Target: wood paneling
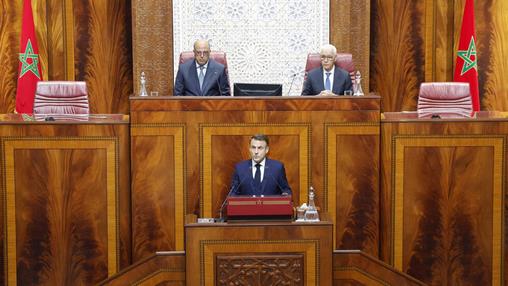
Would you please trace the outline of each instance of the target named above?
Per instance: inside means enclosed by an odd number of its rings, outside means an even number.
[[[375,258],[357,250],[345,250],[341,251],[334,251],[333,256],[333,279],[334,285],[356,285],[360,286],[389,285],[427,285],[422,282],[417,280],[410,276],[402,272],[398,271],[391,266],[382,262]]]
[[[371,0],[331,0],[329,13],[330,17],[329,34],[329,42],[337,47],[338,52],[352,53],[356,71],[357,69],[362,73],[362,86],[363,90],[367,95],[370,85],[370,62],[371,20],[370,16],[371,6]]]
[[[32,5],[43,76],[43,80],[83,80],[87,82],[90,102],[90,109],[92,113],[128,113],[128,98],[132,93],[132,58],[130,2],[121,0],[107,1],[42,0],[33,0]],[[22,12],[22,1],[1,0],[0,29],[0,63],[3,68],[0,74],[0,113],[6,113],[14,111],[18,69],[18,59]]]
[[[134,84],[134,94],[139,94],[140,87],[139,82],[141,72],[145,72],[147,81],[146,86],[148,93],[155,90],[160,95],[172,95],[173,91],[174,68],[173,49],[173,0],[154,0],[150,1],[136,0],[132,0],[132,18],[133,58]]]
[[[146,258],[120,272],[112,277],[98,284],[98,285],[119,286],[129,285],[148,286],[156,285],[175,286],[185,286],[185,275],[186,271],[185,266],[185,252],[157,252],[156,254]]]
[[[506,200],[506,142],[508,131],[508,122],[504,119],[442,120],[437,121],[410,119],[400,120],[387,118],[382,124],[382,144],[381,245],[381,258],[395,267],[429,284],[451,285],[462,284],[487,285],[501,285],[506,268],[506,250],[504,237]]]
[[[458,44],[465,0],[448,0],[442,1],[420,0],[378,0],[372,2],[371,24],[371,77],[370,90],[379,92],[382,99],[382,111],[416,110],[417,97],[420,83],[424,81],[452,81],[456,57],[456,49]],[[479,83],[480,91],[481,109],[504,111],[508,109],[508,84],[504,76],[508,69],[505,58],[508,53],[507,39],[508,19],[504,16],[508,10],[508,2],[501,0],[475,1],[475,14],[477,41]]]
[[[329,97],[253,98],[132,97],[131,102],[132,167],[132,188],[134,260],[140,259],[157,250],[183,250],[183,222],[185,214],[194,214],[203,217],[218,217],[221,204],[228,192],[235,163],[249,158],[248,145],[250,136],[257,133],[264,133],[270,136],[270,157],[281,161],[285,164],[288,181],[293,190],[293,201],[295,205],[307,202],[307,191],[311,184],[316,190],[316,200],[323,212],[331,212],[334,225],[334,247],[341,249],[352,248],[361,249],[373,255],[378,256],[379,116],[379,97],[363,97],[357,98]]]
[[[186,273],[187,285],[229,285],[234,281],[243,281],[248,278],[246,285],[274,285],[278,284],[297,285],[331,285],[332,271],[332,224],[328,222],[321,222],[312,224],[288,222],[290,223],[232,223],[210,224],[189,224],[185,226],[186,240],[186,269],[194,269]],[[265,276],[261,273],[257,274],[252,269],[252,262],[262,260],[263,262],[274,264],[274,259],[283,257],[300,256],[304,263],[287,267],[280,267],[281,261],[276,261],[277,265],[270,269],[279,270]],[[230,257],[237,256],[235,266],[224,270],[229,272],[229,276],[219,276],[220,272],[216,271],[217,263],[224,262],[224,257]],[[296,273],[286,271],[298,269],[298,273],[303,272],[303,281],[299,280]],[[220,283],[211,283],[222,277],[225,280]],[[274,283],[264,283],[260,278],[264,276],[266,282],[275,281]],[[223,257],[222,261],[217,258]]]
[[[130,264],[130,231],[129,202],[129,186],[128,127],[126,119],[118,118],[95,123],[57,122],[48,125],[41,122],[27,123],[15,116],[2,119],[0,133],[1,154],[0,177],[3,202],[0,206],[3,218],[1,226],[3,248],[2,253],[3,285],[72,285],[93,284],[104,279]]]

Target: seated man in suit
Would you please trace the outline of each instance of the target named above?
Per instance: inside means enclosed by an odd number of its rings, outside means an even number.
[[[284,166],[281,162],[267,158],[266,156],[269,150],[269,138],[265,135],[259,134],[251,137],[249,150],[252,159],[240,162],[235,166],[235,170],[232,181],[231,192],[231,196],[240,195],[291,195],[291,189],[287,181]]]
[[[308,72],[306,81],[304,83],[304,87],[301,95],[337,95],[344,94],[344,91],[348,90],[352,90],[352,83],[350,75],[347,71],[335,66],[335,61],[337,53],[335,46],[327,44],[321,47],[320,51],[321,67],[312,70]]]
[[[194,60],[190,60],[180,65],[177,74],[174,87],[173,95],[178,96],[230,96],[230,88],[224,65],[221,64],[209,58],[210,56],[210,49],[209,42],[205,40],[197,40],[194,44]]]

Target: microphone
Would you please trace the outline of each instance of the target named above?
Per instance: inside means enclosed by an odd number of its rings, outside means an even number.
[[[223,222],[225,221],[223,215],[223,210],[225,206],[229,196],[234,192],[235,192],[239,189],[241,185],[249,176],[242,178],[238,184],[237,185],[233,184],[231,187],[219,210],[219,220],[217,221]],[[252,173],[252,166],[249,166],[250,173]]]
[[[290,94],[291,89],[296,77],[298,74],[298,72],[291,75],[292,76],[292,80],[289,88],[288,91],[287,95],[289,96]]]
[[[292,80],[289,88],[288,91],[287,95],[289,96],[290,94],[291,89],[293,84],[295,80],[297,75],[303,72],[305,72],[305,70],[301,71],[299,71],[294,73],[290,75],[292,78]]]

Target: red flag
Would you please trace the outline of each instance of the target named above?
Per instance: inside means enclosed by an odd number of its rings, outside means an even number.
[[[24,0],[23,5],[23,12],[21,36],[19,60],[19,75],[17,83],[16,104],[16,112],[21,113],[33,113],[33,105],[37,81],[42,80],[42,76],[40,64],[36,37],[31,4],[31,0]]]
[[[470,85],[470,90],[473,106],[473,111],[480,111],[478,80],[477,61],[476,38],[474,24],[475,26],[474,15],[474,4],[473,0],[466,0],[463,17],[459,44],[457,54],[454,78],[454,82],[468,82]]]

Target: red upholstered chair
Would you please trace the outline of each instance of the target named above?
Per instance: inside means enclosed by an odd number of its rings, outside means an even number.
[[[338,53],[335,61],[335,65],[349,72],[353,80],[354,76],[355,69],[354,64],[352,58],[352,54],[346,53]],[[308,53],[305,69],[305,76],[304,80],[306,79],[309,71],[315,68],[320,67],[321,63],[320,54],[318,53]]]
[[[453,82],[426,82],[421,84],[419,93],[417,111],[419,118],[430,118],[434,116],[441,118],[458,118],[471,117],[472,113],[472,100],[471,100],[469,83]]]
[[[226,74],[229,79],[228,72],[228,67],[227,62],[226,53],[221,51],[211,51],[210,54],[210,59],[212,59],[224,65]],[[180,64],[181,64],[189,60],[194,59],[194,52],[192,51],[185,51],[181,53],[180,52],[179,63]]]
[[[34,102],[34,114],[89,114],[89,106],[86,82],[82,81],[38,81],[36,91]]]

